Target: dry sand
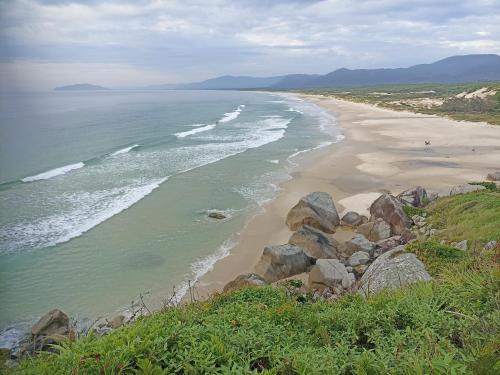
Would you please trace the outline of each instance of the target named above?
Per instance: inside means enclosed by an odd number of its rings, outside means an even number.
[[[252,218],[239,235],[237,246],[233,248],[230,255],[216,263],[213,270],[204,275],[198,282],[198,292],[202,298],[216,291],[220,291],[226,283],[243,273],[252,272],[265,246],[286,243],[292,233],[284,224],[287,212],[303,196],[313,191],[325,191],[332,195],[340,213],[351,210],[366,214],[370,204],[381,192],[388,191],[396,193],[419,184],[431,191],[443,192],[453,185],[471,181],[483,181],[488,173],[500,169],[500,127],[480,123],[460,122],[434,116],[392,111],[369,105],[310,95],[301,95],[303,99],[310,100],[334,113],[337,118],[337,124],[343,131],[346,138],[343,142],[306,154],[292,173],[292,179],[281,185],[282,190],[275,199],[264,207],[264,212]],[[353,235],[348,231],[340,230],[334,236],[343,241]],[[425,141],[430,141],[431,145],[425,145]]]

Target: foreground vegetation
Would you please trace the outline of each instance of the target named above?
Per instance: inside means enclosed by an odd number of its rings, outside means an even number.
[[[302,92],[336,97],[352,101],[374,104],[396,110],[403,110],[449,117],[457,120],[478,121],[483,121],[491,124],[500,125],[500,82],[484,82],[480,83],[460,84],[423,84],[389,85],[362,87],[351,87],[307,90]],[[470,98],[460,97],[462,93],[472,93],[485,87],[491,92],[496,92],[496,94],[483,97],[477,95]]]
[[[462,240],[468,236],[475,241],[477,250],[465,253],[435,241],[412,244],[407,248],[421,258],[435,279],[432,283],[418,284],[396,291],[383,293],[366,299],[358,295],[348,295],[336,301],[315,300],[309,296],[298,295],[289,288],[266,287],[240,290],[234,293],[218,295],[207,301],[170,309],[139,320],[102,337],[90,336],[64,345],[58,354],[44,353],[34,359],[25,360],[17,371],[27,374],[240,374],[257,372],[274,374],[500,374],[499,330],[500,326],[500,302],[498,264],[498,248],[488,251],[478,251],[485,242],[500,238],[500,193],[487,190],[442,199],[426,208],[428,219],[445,230],[440,234],[446,241]]]

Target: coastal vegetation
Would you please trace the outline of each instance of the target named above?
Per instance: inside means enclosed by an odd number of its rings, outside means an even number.
[[[207,300],[164,309],[101,336],[92,333],[73,342],[67,341],[56,347],[58,353],[42,353],[33,358],[24,359],[15,372],[26,374],[231,374],[257,373],[278,374],[497,374],[500,370],[498,339],[500,324],[500,295],[498,286],[498,244],[488,247],[484,245],[500,238],[500,193],[487,189],[438,199],[419,211],[428,223],[439,229],[436,236],[418,240],[406,246],[406,250],[417,255],[432,275],[433,281],[408,285],[397,290],[388,290],[368,296],[350,292],[335,300],[320,298],[315,293],[299,293],[302,282],[298,280],[282,282],[275,286],[249,287],[216,295]],[[468,251],[459,250],[451,244],[466,238],[471,242]]]
[[[323,95],[351,101],[373,104],[378,106],[395,110],[401,110],[449,117],[457,120],[476,121],[481,121],[500,126],[500,84],[497,80],[493,82],[481,82],[462,84],[408,84],[350,87],[342,87],[322,89],[301,90],[305,93]]]

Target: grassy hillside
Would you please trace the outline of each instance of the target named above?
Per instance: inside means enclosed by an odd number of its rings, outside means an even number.
[[[24,361],[18,371],[24,374],[242,374],[257,372],[273,374],[500,374],[499,348],[500,304],[498,262],[498,250],[465,253],[436,242],[413,243],[408,249],[414,252],[425,262],[435,279],[432,283],[415,285],[393,292],[386,292],[366,299],[357,295],[346,296],[336,301],[313,300],[310,296],[297,295],[292,288],[276,288],[268,287],[240,290],[234,293],[215,296],[209,300],[167,310],[139,320],[102,337],[89,336],[64,346],[59,354],[43,354],[34,359]],[[429,220],[444,229],[441,235],[448,240],[461,240],[470,235],[477,247],[492,239],[499,239],[500,218],[499,193],[488,190],[442,199],[428,208]]]
[[[306,93],[319,94],[336,97],[352,101],[369,103],[396,110],[406,110],[420,113],[433,114],[450,117],[457,120],[478,121],[483,121],[500,126],[500,82],[480,82],[482,83],[458,84],[424,84],[402,85],[392,85],[307,90]],[[490,93],[497,92],[488,96],[481,93],[464,97],[486,87]]]

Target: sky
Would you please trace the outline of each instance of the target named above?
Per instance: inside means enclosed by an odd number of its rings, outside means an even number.
[[[111,87],[121,87],[198,81],[226,74],[237,75],[270,76],[294,73],[313,73],[324,74],[342,67],[353,68],[404,67],[422,63],[428,63],[453,55],[480,53],[500,53],[500,0],[421,0],[417,1],[385,0],[288,0],[146,0],[142,1],[52,0],[0,0],[0,90],[47,90],[57,86],[84,82]]]

